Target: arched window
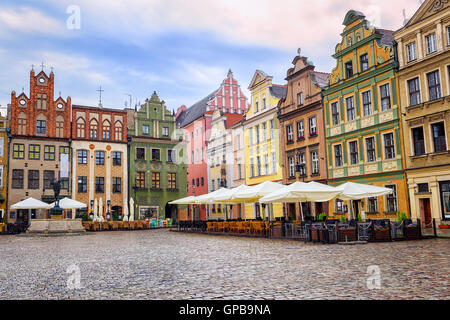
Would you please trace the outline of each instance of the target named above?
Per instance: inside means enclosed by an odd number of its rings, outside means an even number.
[[[36,105],[37,103],[37,109],[40,110],[46,110],[47,108],[47,95],[45,94],[39,94],[41,93],[37,94],[37,100]]]
[[[97,139],[98,137],[98,121],[96,119],[92,119],[90,122],[90,139]]]
[[[108,120],[104,120],[106,121],[103,121],[102,132],[102,136],[103,140],[110,140],[110,135],[111,125],[109,121]]]
[[[64,118],[61,116],[57,116],[56,119],[56,137],[61,138],[65,137],[64,136]]]
[[[116,121],[115,124],[115,140],[119,141],[122,140],[122,123],[120,121]]]
[[[85,138],[85,132],[86,124],[84,119],[80,117],[80,118],[77,119],[77,137],[81,138]]]
[[[18,134],[21,135],[26,135],[27,115],[23,112],[21,112],[18,117]]]

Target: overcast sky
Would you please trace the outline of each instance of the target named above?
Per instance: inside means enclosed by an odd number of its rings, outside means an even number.
[[[353,9],[363,12],[378,28],[397,30],[404,22],[403,8],[407,17],[411,17],[420,5],[420,0],[178,0],[37,0],[32,1],[2,0],[0,6],[0,103],[4,109],[9,102],[11,90],[29,92],[29,72],[33,63],[37,72],[41,70],[42,61],[48,74],[52,65],[55,75],[55,94],[61,93],[64,98],[71,95],[73,104],[98,105],[98,86],[103,87],[103,106],[122,109],[131,94],[134,101],[145,101],[155,90],[171,110],[183,104],[189,106],[218,88],[230,67],[246,94],[248,85],[256,69],[260,69],[273,76],[275,83],[286,84],[284,79],[298,48],[315,63],[317,71],[330,72],[336,65],[331,56],[343,30],[342,22],[348,10]],[[80,16],[75,15],[79,8]]]

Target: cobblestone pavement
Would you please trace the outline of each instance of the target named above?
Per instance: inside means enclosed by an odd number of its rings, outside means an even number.
[[[449,275],[450,271],[450,239],[438,239],[391,243],[378,243],[350,246],[311,244],[293,241],[241,238],[178,233],[162,230],[92,233],[80,236],[46,237],[36,236],[0,236],[0,299],[450,299]],[[379,266],[381,273],[381,288],[369,290],[367,286],[367,268],[372,265]],[[67,285],[70,273],[65,273],[70,265],[78,265],[81,276],[81,289],[69,289]]]

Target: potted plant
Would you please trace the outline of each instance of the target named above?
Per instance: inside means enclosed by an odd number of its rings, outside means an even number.
[[[374,225],[373,229],[374,233],[374,239],[380,241],[387,241],[391,240],[390,235],[390,229],[387,227],[380,225]]]

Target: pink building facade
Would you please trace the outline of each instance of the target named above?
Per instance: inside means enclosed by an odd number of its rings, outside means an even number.
[[[176,117],[177,128],[182,129],[183,139],[186,143],[188,170],[187,174],[188,188],[188,196],[194,195],[197,196],[208,193],[208,171],[206,151],[211,129],[211,121],[214,110],[218,109],[228,113],[246,114],[248,107],[248,99],[243,93],[240,86],[230,70],[218,89],[188,108],[182,106],[177,110]],[[207,212],[205,206],[202,205],[189,212],[188,219],[207,221]]]

